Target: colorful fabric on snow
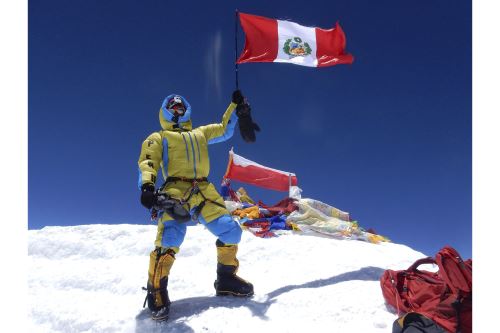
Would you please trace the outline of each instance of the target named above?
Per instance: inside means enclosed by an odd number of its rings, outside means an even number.
[[[264,238],[273,237],[278,236],[272,231],[281,230],[297,230],[291,223],[287,223],[287,219],[286,215],[279,215],[269,218],[262,218],[243,221],[242,225],[256,236]]]
[[[352,239],[366,241],[372,243],[387,242],[391,240],[383,236],[370,233],[361,228],[356,221],[345,221],[336,217],[330,216],[315,207],[310,205],[311,199],[302,199],[295,202],[300,209],[288,215],[287,222],[296,223],[303,232],[310,233],[318,233],[341,239]]]
[[[305,199],[301,199],[302,201],[301,202],[308,205],[308,206],[317,210],[330,217],[334,217],[344,221],[351,221],[349,213],[347,212],[342,211],[336,208],[317,200],[306,198]]]
[[[230,183],[230,179],[224,177],[221,186],[221,195],[224,199],[225,200],[229,201],[240,202],[239,198],[235,191],[231,188]]]
[[[351,220],[349,213],[340,210],[334,207],[317,200],[307,198],[301,199],[285,198],[273,206],[267,206],[260,200],[257,205],[233,201],[225,201],[226,206],[236,220],[247,230],[253,233],[255,236],[265,238],[278,236],[281,233],[286,233],[291,230],[313,235],[317,234],[340,239],[347,239],[360,240],[372,243],[391,242],[388,238],[378,234],[372,229],[365,230],[355,221]]]
[[[266,205],[261,201],[258,202],[259,207],[261,207],[265,209],[270,212],[270,215],[285,214],[289,214],[299,209],[299,207],[295,204],[296,200],[291,198],[284,198],[276,204],[272,206],[268,206]]]
[[[232,215],[236,215],[242,218],[257,219],[261,217],[260,211],[258,206],[252,206],[250,207],[241,209],[237,209],[232,212]]]

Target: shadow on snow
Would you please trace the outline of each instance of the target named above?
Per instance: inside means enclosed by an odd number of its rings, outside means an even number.
[[[378,267],[374,267],[368,266],[355,271],[349,272],[325,279],[314,280],[300,285],[290,285],[279,288],[263,296],[264,301],[257,301],[251,298],[225,297],[207,296],[182,299],[172,302],[168,321],[157,323],[150,319],[150,314],[148,309],[142,310],[136,317],[136,333],[154,332],[193,333],[194,331],[187,323],[192,316],[198,315],[209,309],[221,307],[228,308],[233,308],[246,307],[251,311],[253,315],[265,320],[269,319],[266,314],[268,310],[280,295],[297,289],[318,288],[352,280],[373,281],[378,281],[385,270]]]

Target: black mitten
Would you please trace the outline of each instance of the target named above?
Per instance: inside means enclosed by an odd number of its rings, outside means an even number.
[[[260,127],[257,124],[253,122],[251,115],[251,109],[249,103],[245,103],[237,106],[236,112],[239,119],[239,125],[240,133],[245,142],[255,142],[256,138],[255,131],[260,131]]]
[[[232,95],[232,102],[238,105],[243,103],[244,101],[244,97],[241,92],[240,90],[235,90]]]
[[[260,128],[257,124],[253,122],[251,115],[251,108],[245,97],[242,94],[240,90],[235,90],[232,95],[232,102],[237,104],[236,111],[239,121],[239,125],[240,133],[245,142],[255,142],[256,138],[255,131],[260,131]]]
[[[150,184],[143,184],[141,188],[141,196],[140,200],[142,205],[148,209],[151,209],[155,203],[156,199],[155,198],[155,192],[154,194],[155,189],[154,185]]]

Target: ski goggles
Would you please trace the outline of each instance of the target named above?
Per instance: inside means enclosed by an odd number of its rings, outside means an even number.
[[[168,101],[167,105],[167,109],[172,109],[174,106],[179,105],[183,106],[183,104],[182,100],[180,96],[174,96]]]

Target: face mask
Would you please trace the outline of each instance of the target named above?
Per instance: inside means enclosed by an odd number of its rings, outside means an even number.
[[[180,96],[175,96],[168,102],[167,107],[167,109],[174,115],[180,116],[184,115],[184,114],[186,110]]]
[[[186,111],[183,105],[179,104],[177,104],[175,105],[169,109],[174,115],[180,115],[180,116],[184,115],[185,111]]]

